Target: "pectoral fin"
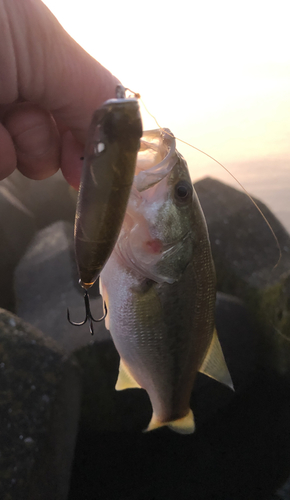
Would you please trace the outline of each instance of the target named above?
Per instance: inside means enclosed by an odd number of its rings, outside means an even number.
[[[145,432],[154,430],[164,426],[168,426],[172,430],[178,433],[183,434],[192,434],[195,429],[195,424],[192,410],[190,409],[186,416],[180,419],[169,422],[162,422],[153,414],[152,418]]]
[[[215,328],[212,340],[205,358],[201,367],[199,371],[212,378],[226,385],[234,390],[232,380],[226,364],[220,343],[218,339],[217,333]]]
[[[115,388],[116,391],[124,390],[130,388],[141,388],[141,386],[139,385],[131,374],[129,370],[122,360],[120,358],[119,373],[117,381]]]

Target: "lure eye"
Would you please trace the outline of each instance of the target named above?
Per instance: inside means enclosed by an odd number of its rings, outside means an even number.
[[[187,201],[191,196],[192,194],[192,186],[186,181],[179,181],[175,186],[175,196],[176,200],[183,202]]]
[[[105,145],[104,143],[100,141],[101,142],[99,142],[95,145],[94,150],[95,155],[98,155],[105,150]]]

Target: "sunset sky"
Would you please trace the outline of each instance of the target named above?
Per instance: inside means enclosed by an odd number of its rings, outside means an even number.
[[[263,161],[267,161],[267,178],[275,175],[275,162],[279,160],[285,173],[290,196],[290,177],[288,173],[290,157],[290,52],[289,1],[246,0],[239,2],[231,0],[208,0],[198,1],[179,0],[173,3],[157,0],[127,2],[86,0],[44,0],[46,4],[73,38],[88,52],[118,77],[124,85],[140,93],[147,107],[163,127],[170,128],[175,135],[212,155],[223,163],[251,190],[251,179],[255,178],[263,183],[264,168]],[[222,172],[220,167],[206,157],[179,143],[178,147],[188,162],[193,180],[210,174],[232,184],[228,174]],[[144,112],[144,129],[156,128],[154,121]]]

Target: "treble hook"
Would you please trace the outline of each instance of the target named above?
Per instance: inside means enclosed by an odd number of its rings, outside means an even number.
[[[68,310],[67,308],[67,318],[70,324],[74,325],[75,326],[80,326],[84,325],[89,319],[89,328],[91,335],[94,335],[93,322],[100,322],[106,318],[107,314],[107,307],[105,301],[104,304],[104,309],[105,311],[103,316],[99,319],[94,319],[91,312],[88,292],[86,289],[84,293],[84,298],[86,314],[84,321],[78,323],[76,322],[72,322],[70,318],[69,308]]]

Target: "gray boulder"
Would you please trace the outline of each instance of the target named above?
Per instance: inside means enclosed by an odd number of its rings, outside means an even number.
[[[73,238],[73,225],[67,222],[59,221],[38,232],[31,245],[21,260],[15,272],[15,292],[17,307],[16,311],[19,316],[38,328],[45,334],[57,341],[59,345],[69,353],[90,342],[92,338],[89,332],[88,323],[81,327],[73,327],[67,320],[67,308],[69,308],[72,320],[79,322],[83,320],[85,315],[85,310],[82,290],[78,283],[78,276],[74,257]],[[95,318],[103,316],[102,300],[98,292],[97,283],[90,294],[92,312]],[[108,339],[110,335],[105,328],[104,321],[100,323],[94,323],[95,338],[99,340]]]
[[[235,393],[208,377],[199,375],[194,388],[191,403],[196,419],[196,431],[193,435],[181,436],[165,428],[148,433],[141,432],[147,425],[151,415],[151,406],[145,391],[134,389],[118,392],[114,390],[118,368],[118,356],[111,343],[96,344],[80,349],[77,354],[78,360],[85,369],[83,373],[84,393],[79,433],[69,496],[69,500],[104,498],[112,500],[175,500],[179,498],[186,500],[226,500],[264,500],[271,497],[289,475],[290,440],[289,425],[290,418],[289,383],[269,369],[261,369],[256,366],[257,338],[248,318],[247,311],[239,299],[218,294],[216,315],[217,327],[225,355],[236,389]],[[287,496],[280,496],[281,490],[277,499],[286,500]]]
[[[268,208],[258,200],[255,201],[264,214],[271,225],[278,239],[281,248],[282,256],[278,264],[279,252],[271,231],[256,208],[246,194],[211,178],[206,178],[194,184],[206,217],[216,270],[218,287],[220,291],[235,295],[244,300],[259,333],[259,349],[260,363],[266,367],[270,366],[281,374],[290,378],[290,340],[289,305],[290,301],[289,286],[290,252],[290,237],[284,227]]]
[[[46,179],[41,181],[30,179],[24,176],[16,169],[10,176],[1,182],[1,188],[18,200],[30,212],[34,215],[36,223],[37,229],[42,228],[58,220],[65,220],[70,222],[74,221],[77,192],[67,184],[60,170],[52,176]]]
[[[76,192],[67,183],[60,172],[43,181],[34,181],[24,176],[16,169],[12,175],[0,182],[0,210],[2,215],[0,223],[0,271],[1,275],[0,292],[0,306],[15,312],[15,300],[12,283],[13,272],[20,258],[25,252],[29,243],[37,230],[57,220],[65,220],[73,222],[76,202]]]
[[[3,500],[65,500],[67,497],[78,423],[80,402],[80,382],[79,369],[75,360],[66,358],[61,350],[51,341],[46,340],[39,331],[7,311],[0,310],[0,416],[1,420],[0,435],[1,446],[0,463],[0,495]]]
[[[261,215],[246,194],[212,178],[206,178],[194,184],[203,209],[207,223],[217,275],[218,285],[218,290],[241,297],[249,287],[262,288],[275,282],[286,271],[290,268],[290,236],[280,222],[266,206],[261,201],[254,199],[270,223],[279,241],[282,252],[282,257],[277,268],[273,268],[278,262],[279,254],[278,249],[270,230]]]
[[[36,230],[36,222],[34,214],[12,193],[2,181],[0,184],[0,211],[1,215],[0,224],[0,272],[1,276],[0,285],[0,307],[15,311],[15,300],[13,290],[13,275],[14,269],[34,235]]]
[[[277,491],[275,495],[271,500],[289,500],[290,496],[290,475],[289,477],[286,481]]]
[[[265,288],[257,293],[256,304],[257,302],[256,315],[260,328],[260,336],[263,340],[263,348],[260,353],[260,359],[263,364],[278,370],[281,375],[290,378],[290,270],[281,276],[279,281],[273,285]]]

